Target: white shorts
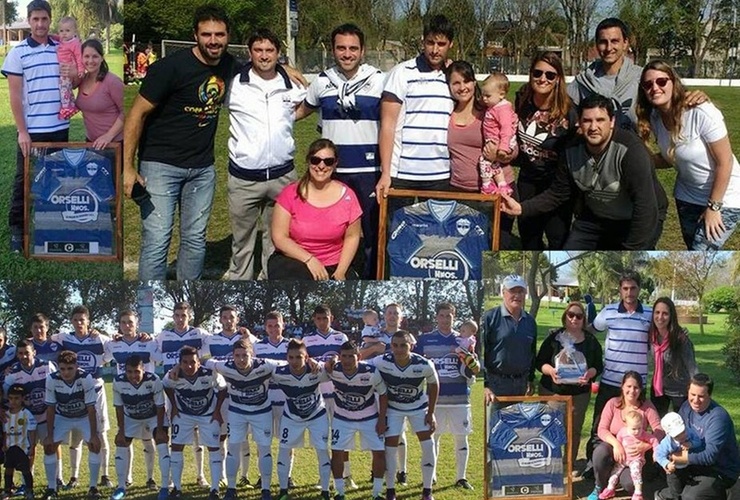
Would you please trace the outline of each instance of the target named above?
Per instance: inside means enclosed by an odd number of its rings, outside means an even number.
[[[385,435],[387,437],[399,436],[403,432],[405,420],[408,419],[410,425],[413,432],[416,433],[430,430],[430,428],[425,422],[426,408],[411,413],[394,410],[389,408],[387,411],[387,424],[388,428]]]
[[[211,416],[198,416],[186,415],[178,413],[172,422],[171,429],[171,443],[179,445],[188,445],[193,444],[195,429],[198,428],[199,441],[200,445],[210,448],[218,448],[220,444],[221,427],[217,421],[213,420]]]
[[[435,434],[469,435],[473,432],[472,421],[472,414],[470,406],[438,406],[435,409],[436,427]]]
[[[107,400],[106,392],[104,386],[101,385],[100,387],[96,387],[96,397],[95,408],[97,419],[97,430],[99,434],[110,430],[110,421],[108,413]]]
[[[355,449],[355,433],[359,433],[360,439],[360,450],[366,450],[381,451],[385,449],[384,439],[376,433],[377,418],[361,421],[350,421],[337,418],[334,418],[332,422],[331,437],[331,450],[351,450]]]
[[[279,441],[280,448],[295,448],[303,445],[303,434],[307,429],[309,431],[311,444],[315,449],[328,450],[329,423],[327,414],[325,413],[320,416],[308,421],[302,422],[296,421],[289,418],[284,415],[281,420],[281,429],[278,435]]]
[[[135,439],[148,440],[154,438],[154,432],[157,426],[157,416],[146,419],[134,419],[124,414],[124,436],[128,439]]]
[[[273,434],[272,429],[273,423],[271,410],[260,414],[246,415],[234,412],[229,412],[228,429],[228,437],[229,443],[243,443],[247,441],[247,434],[250,427],[254,441],[259,446],[270,446]]]
[[[67,441],[74,431],[78,432],[84,442],[89,442],[91,437],[90,424],[87,416],[80,418],[71,419],[60,415],[56,415],[54,420],[53,437],[54,442],[58,443],[63,441]]]

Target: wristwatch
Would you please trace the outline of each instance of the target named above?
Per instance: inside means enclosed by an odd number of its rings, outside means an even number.
[[[710,199],[710,200],[707,201],[707,207],[711,210],[717,212],[721,210],[724,204],[720,201],[714,201]]]

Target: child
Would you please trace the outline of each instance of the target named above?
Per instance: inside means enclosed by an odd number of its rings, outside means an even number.
[[[671,457],[672,453],[684,450],[689,450],[701,446],[702,442],[700,438],[692,428],[686,428],[681,416],[677,413],[672,412],[665,415],[661,420],[661,426],[666,433],[666,435],[660,442],[655,453],[655,460],[663,467],[667,474],[667,483],[671,494],[671,498],[680,498],[683,489],[682,487],[676,488],[676,484],[671,477],[676,471],[676,469],[685,468],[688,464],[675,464]]]
[[[625,418],[625,425],[617,434],[616,438],[622,445],[627,455],[624,462],[615,464],[610,477],[606,488],[600,493],[598,498],[601,500],[609,499],[615,496],[615,490],[619,480],[619,476],[626,466],[630,468],[630,474],[635,489],[631,500],[642,500],[642,468],[645,462],[644,453],[633,455],[627,453],[627,449],[634,444],[643,443],[650,443],[654,450],[657,449],[659,443],[653,435],[644,430],[644,424],[643,415],[636,411],[629,411]]]
[[[460,325],[459,332],[460,335],[455,339],[459,347],[455,350],[459,353],[463,349],[469,353],[475,353],[476,344],[477,340],[476,337],[478,329],[478,325],[472,320],[467,320]]]
[[[380,341],[379,336],[380,332],[379,321],[379,316],[377,312],[371,309],[367,309],[363,313],[362,317],[364,326],[361,332],[361,336],[363,347],[367,347]]]
[[[25,499],[34,499],[33,488],[33,477],[31,473],[31,465],[34,461],[35,447],[31,445],[36,442],[36,422],[30,411],[22,406],[26,390],[21,385],[13,385],[8,391],[8,406],[7,419],[3,425],[4,438],[3,447],[5,454],[5,488],[3,500],[12,498],[12,489],[13,475],[16,470],[22,473],[26,489]]]
[[[509,184],[513,179],[513,174],[510,167],[500,162],[501,159],[507,156],[516,149],[516,133],[518,118],[511,103],[505,98],[509,88],[509,81],[503,73],[494,72],[485,79],[481,87],[482,99],[487,108],[483,122],[483,128],[485,143],[492,142],[497,146],[496,162],[490,162],[482,156],[479,161],[479,167],[482,184],[481,192],[485,194],[494,194],[499,193],[510,194],[514,191]],[[504,167],[508,167],[508,176],[504,172]]]
[[[84,67],[82,59],[81,43],[77,35],[77,27],[76,20],[72,17],[67,16],[60,19],[58,39],[59,45],[57,49],[57,59],[60,64],[70,64],[74,65],[79,76],[84,75]],[[78,110],[75,105],[73,91],[73,80],[67,77],[60,77],[61,107],[59,115],[61,119],[70,119]]]

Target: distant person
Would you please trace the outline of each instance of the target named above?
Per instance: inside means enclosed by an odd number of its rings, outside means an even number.
[[[586,310],[587,320],[588,324],[592,324],[595,319],[597,314],[596,307],[594,303],[593,298],[590,294],[585,294],[583,298],[586,305]]]

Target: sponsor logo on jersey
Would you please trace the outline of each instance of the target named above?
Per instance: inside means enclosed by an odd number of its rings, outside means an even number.
[[[506,449],[511,453],[519,453],[521,456],[517,461],[521,467],[538,468],[549,466],[551,462],[552,448],[544,439],[537,437],[530,439],[522,444],[512,444]]]
[[[336,395],[338,404],[347,410],[354,411],[361,410],[365,404],[367,399],[366,399],[365,395],[357,393],[341,393],[337,392]]]
[[[98,220],[98,202],[97,198],[93,192],[86,188],[79,188],[66,195],[52,195],[50,199],[51,203],[55,205],[64,205],[65,209],[62,213],[63,220],[69,222],[88,223]]]
[[[79,351],[77,354],[77,363],[79,367],[83,369],[87,373],[93,373],[97,367],[97,358],[95,354],[90,351]]]
[[[470,271],[470,267],[457,251],[444,250],[431,257],[420,257],[416,256],[411,258],[410,263],[411,267],[415,269],[426,270],[429,278],[456,279],[465,280],[469,279]]]
[[[456,354],[451,353],[435,360],[435,367],[440,378],[455,378],[460,376],[460,361]]]

